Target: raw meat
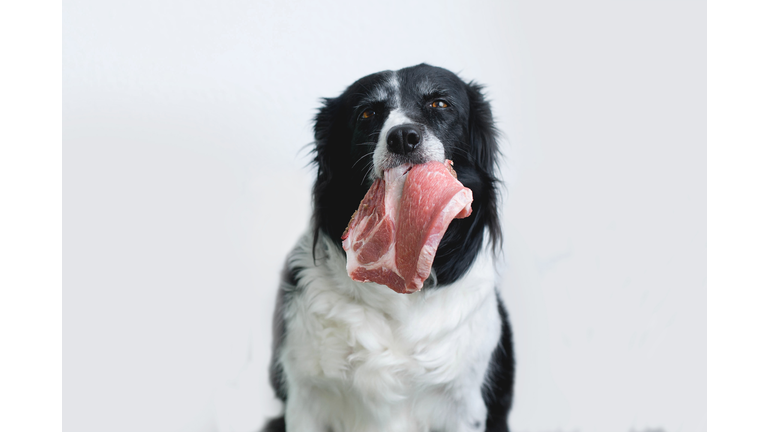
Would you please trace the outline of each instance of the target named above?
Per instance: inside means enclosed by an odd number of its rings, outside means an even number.
[[[442,163],[435,161],[413,166],[407,164],[385,171],[384,178],[375,180],[355,213],[342,237],[342,245],[347,255],[347,272],[353,280],[364,282],[374,282],[385,285],[399,293],[411,293],[421,289],[430,272],[437,248],[450,222],[455,218],[464,218],[471,214],[472,192],[458,181],[450,159]]]

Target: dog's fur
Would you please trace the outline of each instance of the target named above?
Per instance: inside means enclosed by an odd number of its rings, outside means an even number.
[[[316,118],[315,133],[317,176],[313,191],[314,204],[312,226],[288,257],[280,285],[274,319],[274,341],[270,379],[277,395],[285,404],[285,415],[266,424],[265,431],[317,432],[384,431],[508,431],[507,418],[512,402],[514,367],[511,331],[507,314],[495,288],[494,256],[501,244],[496,169],[498,147],[490,108],[477,84],[466,83],[447,70],[423,64],[397,71],[385,71],[361,78],[337,98],[328,98]],[[452,159],[460,182],[473,191],[472,216],[451,222],[437,250],[432,274],[420,292],[400,295],[382,284],[352,282],[348,275],[340,237],[374,178],[381,177],[384,170],[402,163],[419,163]],[[422,140],[412,153],[395,154],[387,148],[387,134],[393,127],[408,124],[421,132]]]

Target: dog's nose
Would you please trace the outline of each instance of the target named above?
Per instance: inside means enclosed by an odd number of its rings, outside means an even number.
[[[421,135],[416,125],[406,124],[408,125],[401,125],[393,128],[388,132],[387,139],[387,149],[391,152],[396,154],[405,155],[414,151],[421,142]]]

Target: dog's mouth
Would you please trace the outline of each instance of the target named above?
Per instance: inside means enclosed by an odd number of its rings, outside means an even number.
[[[413,166],[423,164],[429,162],[426,158],[422,157],[404,156],[390,153],[385,156],[384,160],[379,163],[372,173],[372,179],[383,178],[385,172],[396,168],[404,166],[405,172],[408,172]]]
[[[374,169],[371,171],[370,178],[373,182],[377,179],[384,179],[386,171],[397,169],[404,166],[405,172],[410,171],[414,166],[426,164],[432,162],[437,162],[442,163],[444,159],[442,152],[437,158],[436,155],[418,153],[420,154],[401,155],[388,152],[377,164],[374,160]]]

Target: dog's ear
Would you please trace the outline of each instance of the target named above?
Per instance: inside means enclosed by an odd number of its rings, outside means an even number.
[[[314,162],[317,167],[317,175],[313,189],[313,259],[316,259],[315,252],[321,228],[326,228],[327,222],[322,216],[329,206],[329,195],[332,194],[331,185],[334,156],[334,143],[337,139],[339,125],[337,124],[341,107],[341,103],[338,98],[323,98],[323,104],[315,118],[314,133],[315,143],[314,154],[315,152]]]
[[[471,81],[467,86],[467,92],[470,104],[468,127],[470,145],[468,150],[472,161],[481,177],[482,187],[482,214],[478,214],[478,221],[488,228],[492,244],[495,250],[501,246],[502,234],[498,212],[498,187],[499,181],[496,175],[498,167],[500,153],[498,141],[498,132],[494,125],[490,104],[485,98],[483,91],[483,86]]]
[[[315,251],[321,230],[340,245],[343,232],[367,189],[365,184],[355,177],[352,168],[352,127],[350,120],[352,115],[351,104],[347,99],[347,92],[336,98],[326,98],[315,119],[315,156],[314,161],[317,166],[317,175],[313,190],[313,257],[315,257]]]
[[[318,188],[322,189],[329,179],[332,171],[331,164],[333,160],[333,151],[334,133],[338,135],[337,129],[340,126],[336,125],[341,104],[338,98],[323,98],[323,104],[315,118],[314,132],[315,144],[314,152],[315,156],[314,161],[318,168],[317,177],[313,193],[317,195]]]
[[[471,144],[470,151],[476,164],[485,171],[493,174],[497,168],[498,163],[497,159],[499,150],[497,139],[498,132],[494,125],[490,104],[485,99],[483,92],[483,86],[473,82],[470,82],[467,87],[470,104],[469,119],[469,136]]]

